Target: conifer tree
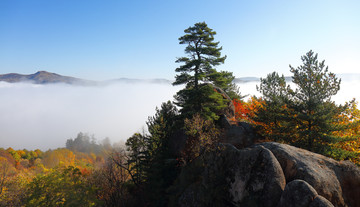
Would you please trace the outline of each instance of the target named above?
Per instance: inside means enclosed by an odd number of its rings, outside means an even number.
[[[293,117],[296,122],[299,135],[304,139],[306,148],[313,151],[322,151],[323,146],[332,141],[334,137],[331,136],[331,132],[337,130],[336,126],[333,122],[334,117],[342,112],[343,109],[331,101],[331,97],[337,94],[340,88],[340,81],[333,73],[328,72],[328,68],[325,64],[325,61],[318,62],[317,54],[310,50],[307,54],[301,57],[303,65],[295,68],[290,65],[290,70],[293,74],[293,82],[298,87],[294,90],[290,90],[289,93],[292,100],[289,106],[292,109],[294,113]]]
[[[150,198],[150,202],[155,206],[166,206],[168,197],[166,195],[166,189],[172,184],[178,173],[176,157],[169,147],[169,142],[174,130],[176,126],[176,120],[178,112],[175,106],[169,101],[162,104],[160,109],[156,108],[155,116],[149,117],[147,124],[149,133],[148,140],[149,161],[148,162],[149,166],[146,171],[148,192]]]
[[[287,85],[283,76],[280,77],[276,72],[268,75],[265,79],[261,79],[260,87],[256,87],[263,95],[264,102],[263,106],[259,108],[253,120],[258,125],[256,126],[263,135],[273,141],[281,141],[341,160],[346,158],[356,160],[357,153],[353,151],[347,151],[341,148],[342,143],[359,139],[347,131],[358,122],[346,121],[350,116],[349,111],[352,106],[351,102],[344,105],[338,105],[331,101],[331,97],[337,94],[340,88],[340,81],[333,73],[329,72],[324,61],[319,62],[316,55],[313,51],[309,51],[306,55],[301,57],[304,64],[296,68],[290,66],[291,72],[293,73],[292,80],[296,87],[294,91]]]
[[[178,112],[176,107],[169,101],[162,104],[160,109],[156,107],[156,111],[155,115],[148,118],[147,125],[149,134],[142,134],[136,133],[127,140],[126,143],[129,157],[127,161],[128,169],[131,175],[132,180],[140,192],[143,190],[147,191],[148,196],[146,199],[154,206],[166,206],[168,197],[166,195],[166,190],[173,182],[178,172],[176,157],[174,153],[170,151],[169,144],[170,138],[176,126]]]
[[[147,167],[148,167],[148,156],[149,158],[148,149],[148,138],[144,135],[139,133],[135,133],[130,137],[128,138],[125,144],[129,153],[129,157],[127,161],[128,163],[128,168],[132,178],[133,183],[138,187],[146,181],[146,176],[145,172]]]
[[[184,63],[180,67],[176,68],[176,72],[181,74],[176,75],[174,85],[185,84],[185,88],[179,91],[175,96],[176,101],[175,104],[181,107],[180,111],[183,116],[190,118],[197,112],[207,119],[217,119],[218,117],[217,112],[226,107],[226,102],[220,94],[214,91],[212,85],[215,85],[227,92],[234,91],[236,85],[232,85],[232,81],[234,78],[230,72],[217,72],[215,68],[217,66],[224,63],[226,56],[221,56],[222,47],[218,46],[219,42],[214,42],[214,36],[216,32],[209,28],[205,22],[195,23],[195,25],[184,30],[185,35],[179,38],[179,43],[187,45],[185,49],[186,57],[181,57],[177,59],[176,63]]]
[[[260,80],[260,85],[257,89],[262,95],[264,102],[263,107],[259,107],[253,120],[262,124],[257,127],[261,133],[269,138],[274,141],[280,141],[293,142],[290,131],[293,128],[289,126],[290,117],[289,116],[289,111],[286,104],[288,101],[288,97],[286,83],[284,75],[280,76],[276,71],[272,73],[267,75],[267,77],[263,79],[262,77]]]

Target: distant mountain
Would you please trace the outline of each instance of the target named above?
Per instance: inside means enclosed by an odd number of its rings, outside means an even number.
[[[106,85],[116,83],[124,83],[128,84],[139,83],[164,84],[171,84],[172,81],[165,79],[138,79],[122,78],[110,80],[102,81],[96,81],[86,80],[68,76],[63,76],[55,73],[51,73],[46,71],[39,71],[29,75],[20,74],[16,73],[12,73],[0,75],[0,81],[8,82],[11,83],[28,82],[36,84],[47,84],[62,83],[74,85]]]
[[[63,76],[55,73],[51,73],[46,71],[39,71],[33,74],[25,75],[16,73],[12,73],[0,75],[0,81],[9,82],[9,83],[28,82],[38,84],[47,84],[62,83],[74,85],[83,85],[87,86],[102,85],[107,85],[115,83],[120,83],[133,84],[138,83],[163,84],[167,84],[171,85],[172,81],[167,79],[141,79],[121,78],[103,81],[94,81],[88,80],[67,76]],[[360,74],[337,74],[337,78],[338,77],[345,81],[349,81],[353,80],[360,81]],[[255,77],[243,77],[239,78],[235,78],[234,83],[240,84],[250,82],[259,82],[261,78]],[[286,75],[285,80],[289,83],[292,81],[292,77]]]
[[[76,78],[67,76],[63,76],[55,73],[51,73],[46,71],[39,71],[33,74],[27,75],[12,73],[0,75],[0,81],[3,81],[11,83],[25,82],[29,82],[37,84],[45,84],[62,83],[69,84],[84,85],[93,84],[96,82]]]

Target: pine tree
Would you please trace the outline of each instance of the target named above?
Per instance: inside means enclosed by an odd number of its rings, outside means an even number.
[[[157,108],[155,115],[149,118],[147,124],[149,133],[148,137],[149,165],[146,171],[147,179],[147,184],[150,200],[153,206],[167,206],[167,202],[166,189],[172,184],[178,173],[176,156],[170,151],[169,144],[170,138],[176,126],[176,120],[178,112],[175,106],[169,101],[162,104],[160,109]]]
[[[221,71],[219,72],[213,73],[210,75],[209,76],[209,80],[216,86],[222,89],[232,100],[235,99],[241,99],[245,97],[240,95],[239,87],[234,83],[233,82],[235,78],[235,77],[232,72],[225,71]]]
[[[325,61],[318,62],[317,54],[310,50],[307,54],[301,57],[303,65],[295,68],[290,65],[290,70],[293,74],[293,82],[298,87],[294,90],[290,90],[289,93],[291,100],[290,109],[294,112],[293,116],[296,123],[299,135],[305,143],[303,143],[307,149],[314,151],[320,152],[324,150],[327,144],[333,142],[335,137],[331,136],[332,132],[339,128],[334,124],[333,119],[342,112],[344,108],[335,104],[331,99],[332,96],[337,94],[340,88],[340,81],[333,73],[328,72],[328,68],[325,64]]]
[[[355,141],[359,138],[351,131],[359,125],[357,119],[353,119],[354,109],[354,102],[350,102],[343,105],[338,105],[331,101],[331,97],[339,91],[341,81],[334,74],[329,72],[324,61],[320,62],[317,59],[317,55],[310,51],[305,55],[301,57],[304,64],[296,68],[290,66],[291,72],[293,73],[292,80],[296,87],[294,91],[286,84],[284,76],[280,76],[275,72],[268,75],[265,79],[261,79],[260,87],[257,87],[258,91],[262,93],[263,105],[257,109],[256,115],[253,120],[262,135],[274,141],[281,141],[290,144],[332,157],[339,160],[345,159],[358,160],[358,154],[353,148],[348,146],[357,146]]]
[[[130,137],[128,138],[125,144],[129,153],[129,157],[127,161],[128,168],[132,178],[133,183],[138,187],[139,187],[147,180],[145,172],[147,170],[149,157],[148,148],[148,138],[144,135],[139,133],[135,133]]]
[[[275,141],[279,141],[292,142],[293,140],[290,132],[293,128],[289,124],[290,119],[289,114],[289,110],[287,107],[288,97],[286,83],[284,75],[280,76],[275,72],[267,75],[267,77],[263,79],[262,77],[260,80],[260,85],[257,89],[262,95],[262,99],[264,100],[264,104],[260,107],[258,109],[254,118],[254,122],[263,123],[257,127],[262,134],[267,137],[271,140]]]
[[[176,68],[176,72],[181,74],[176,75],[174,85],[185,84],[185,88],[179,91],[175,96],[176,101],[175,104],[181,107],[180,111],[183,116],[190,118],[197,112],[207,119],[217,119],[218,117],[217,113],[226,106],[226,102],[220,94],[215,91],[212,85],[216,85],[232,95],[236,95],[235,89],[237,88],[232,83],[233,78],[232,73],[226,72],[217,73],[215,67],[225,62],[226,56],[221,56],[222,47],[218,46],[219,42],[214,42],[214,36],[216,32],[209,28],[205,22],[197,23],[194,26],[184,30],[186,34],[178,39],[180,44],[186,44],[185,52],[188,57],[181,57],[177,59],[176,63],[184,63],[180,67]]]

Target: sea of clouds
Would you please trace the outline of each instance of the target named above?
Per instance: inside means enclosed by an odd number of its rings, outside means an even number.
[[[140,83],[117,83],[101,86],[77,86],[61,84],[39,85],[28,83],[19,83],[15,84],[0,82],[0,147],[5,148],[11,147],[15,149],[39,149],[44,150],[64,147],[67,139],[75,137],[80,131],[94,136],[99,140],[109,137],[112,142],[123,142],[134,133],[146,130],[146,121],[148,117],[154,115],[156,107],[160,107],[161,103],[169,100],[173,100],[173,96],[182,86],[175,87],[168,84]],[[360,80],[350,78],[342,82],[340,93],[332,99],[341,105],[355,97],[360,101]],[[255,90],[259,82],[238,83],[242,95],[261,95]]]
[[[13,84],[0,82],[0,147],[6,148],[11,146],[15,149],[23,149],[21,148],[34,149],[39,148],[43,150],[54,148],[63,147],[67,139],[71,138],[75,138],[78,132],[88,133],[95,136],[99,140],[109,137],[114,142],[125,140],[135,132],[141,132],[146,125],[147,117],[154,115],[156,107],[161,105],[161,103],[172,99],[174,94],[179,88],[168,85],[160,84],[113,84],[105,86],[97,86],[90,87],[65,85],[61,84],[49,85],[40,85],[19,83]]]

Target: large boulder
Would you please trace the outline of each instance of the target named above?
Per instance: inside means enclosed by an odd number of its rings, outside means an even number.
[[[277,207],[334,207],[331,202],[330,202],[326,199],[318,194],[314,188],[305,181],[296,179],[292,181],[287,184],[282,195],[278,205]]]
[[[275,155],[281,166],[287,182],[288,183],[294,180],[299,179],[303,180],[310,184],[317,192],[319,194],[331,202],[334,206],[343,207],[343,206],[360,207],[360,169],[350,162],[348,161],[339,162],[327,157],[298,148],[284,144],[272,142],[258,144],[257,146],[262,146],[270,150]]]
[[[171,199],[171,206],[262,206],[268,207],[275,206],[280,207],[284,206],[329,207],[335,206],[340,207],[360,207],[360,169],[350,162],[339,162],[318,154],[284,144],[269,142],[255,145],[247,148],[239,149],[230,144],[221,144],[214,150],[204,153],[183,168],[174,185],[169,190],[169,194],[174,195]]]
[[[238,150],[232,145],[228,144],[218,145],[216,150],[203,154],[191,163],[184,167],[173,187],[169,191],[178,196],[173,199],[172,205],[177,206],[256,206],[275,207],[280,199],[285,185],[285,179],[280,165],[272,153],[263,147],[257,147]]]
[[[294,180],[287,184],[283,193],[280,200],[278,207],[308,207],[318,194],[314,188],[306,182],[302,180]]]
[[[334,207],[334,205],[326,199],[323,197],[319,195],[310,203],[309,207]]]

